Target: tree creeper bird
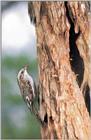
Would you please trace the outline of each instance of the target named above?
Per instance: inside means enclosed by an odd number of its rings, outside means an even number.
[[[32,77],[28,74],[27,69],[28,66],[27,65],[19,71],[17,78],[18,83],[20,90],[22,96],[30,111],[36,116],[38,120],[42,123],[40,116],[38,112],[38,110],[35,105],[35,99],[39,97],[37,97],[38,95],[38,94],[35,83]]]

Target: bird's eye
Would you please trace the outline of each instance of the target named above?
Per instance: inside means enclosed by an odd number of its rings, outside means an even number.
[[[20,73],[23,74],[25,72],[23,71]]]

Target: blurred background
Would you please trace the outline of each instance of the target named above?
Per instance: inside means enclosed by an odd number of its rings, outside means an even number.
[[[2,83],[1,88],[1,133],[2,139],[35,139],[40,138],[40,126],[36,119],[29,111],[21,96],[20,95],[20,91],[17,82],[17,74],[18,72],[25,64],[29,64],[29,68],[28,71],[33,77],[37,84],[38,78],[37,55],[36,54],[36,37],[35,28],[31,22],[28,13],[28,2],[14,2],[4,1],[2,2],[1,3],[2,25],[2,73],[1,78],[2,76],[1,83]]]

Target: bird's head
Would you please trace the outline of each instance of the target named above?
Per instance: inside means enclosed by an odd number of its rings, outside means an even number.
[[[28,65],[25,65],[19,72],[17,77],[18,79],[18,81],[21,77],[25,77],[23,76],[29,73],[27,73]]]

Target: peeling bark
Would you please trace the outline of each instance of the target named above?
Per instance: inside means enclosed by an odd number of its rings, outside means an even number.
[[[89,69],[89,37],[90,27],[87,12],[88,14],[88,2],[29,2],[29,13],[31,18],[34,22],[36,27],[37,39],[37,50],[38,54],[39,72],[39,79],[40,101],[40,115],[42,120],[45,121],[45,125],[41,129],[41,133],[42,139],[56,139],[54,138],[65,140],[90,140],[90,130],[91,130],[89,114],[86,107],[85,102],[86,101],[88,109],[89,111],[89,104],[88,102],[90,94]],[[85,100],[88,95],[87,101]]]

